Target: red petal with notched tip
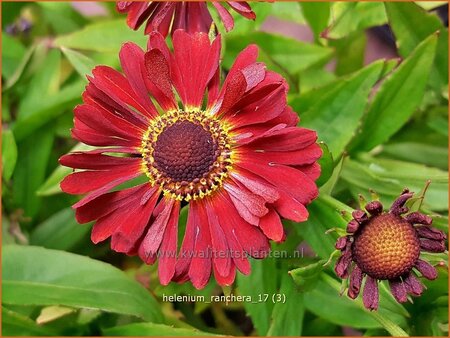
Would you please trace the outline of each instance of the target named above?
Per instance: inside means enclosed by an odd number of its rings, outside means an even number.
[[[277,212],[283,217],[290,220],[297,222],[305,222],[308,218],[309,214],[306,208],[303,204],[287,193],[283,191],[279,191],[279,200],[275,201],[273,205]]]
[[[213,268],[215,278],[218,284],[222,286],[227,286],[232,285],[235,279],[236,273],[236,268],[234,264],[232,264],[227,274],[225,275],[221,275],[215,265]]]
[[[181,82],[176,84],[177,90],[180,94],[182,100],[185,107],[201,107],[207,86],[215,74],[218,68],[220,55],[221,43],[220,37],[218,37],[211,43],[207,34],[201,33],[190,35],[181,30],[177,30],[174,34],[173,38],[174,50],[174,61],[177,65],[181,75]]]
[[[270,209],[267,215],[261,218],[260,223],[259,221],[259,226],[263,232],[268,238],[277,242],[281,242],[284,238],[284,230],[279,216],[275,210]]]

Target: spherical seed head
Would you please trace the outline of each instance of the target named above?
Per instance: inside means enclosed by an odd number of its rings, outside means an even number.
[[[373,217],[355,234],[354,242],[352,246],[353,258],[362,271],[373,278],[381,280],[398,278],[409,272],[415,264],[420,254],[420,242],[415,228],[402,217],[387,213]]]
[[[153,156],[155,160],[155,167],[174,180],[180,182],[185,181],[189,182],[197,178],[201,178],[205,174],[209,172],[211,166],[217,158],[217,151],[218,147],[210,132],[205,130],[201,125],[186,120],[184,121],[179,121],[165,128],[159,136],[156,142],[154,149]]]

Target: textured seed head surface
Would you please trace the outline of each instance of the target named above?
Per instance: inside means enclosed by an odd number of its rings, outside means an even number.
[[[401,217],[386,213],[378,216],[372,217],[355,235],[354,242],[352,246],[353,258],[362,271],[371,277],[382,280],[387,279],[394,279],[403,275],[411,270],[420,255],[420,244],[418,236],[414,227]]]
[[[196,178],[200,178],[205,174],[209,172],[210,167],[214,162],[217,156],[217,145],[212,136],[208,131],[204,130],[202,126],[188,121],[180,121],[168,127],[160,134],[155,146],[153,155],[155,159],[155,166],[175,181],[191,181]]]

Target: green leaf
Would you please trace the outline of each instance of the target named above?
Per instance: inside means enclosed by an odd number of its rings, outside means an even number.
[[[387,19],[383,3],[379,2],[334,2],[332,9],[332,17],[336,18],[329,27],[325,37],[332,39],[339,39],[349,35],[356,31],[362,31],[370,27],[382,25],[386,23]]]
[[[310,27],[314,33],[316,39],[318,39],[320,35],[324,30],[327,27],[330,16],[331,3],[327,2],[301,2],[302,12]]]
[[[48,20],[54,31],[58,34],[63,34],[71,32],[78,29],[82,25],[86,22],[82,15],[77,11],[73,10],[72,4],[65,2],[36,2],[42,9],[45,19]]]
[[[419,192],[422,188],[427,180],[431,180],[431,185],[427,190],[426,197],[423,205],[432,210],[446,210],[448,206],[448,172],[435,168],[429,167],[419,164],[395,160],[376,158],[366,155],[359,157],[363,162],[366,169],[364,171],[373,177],[381,181],[391,182],[387,184],[394,185],[395,183],[402,188],[397,190],[394,196],[398,196],[403,188],[408,187],[411,191]]]
[[[338,164],[335,166],[332,174],[325,184],[323,184],[320,188],[320,193],[326,195],[331,195],[335,186],[336,186],[340,176],[343,164],[346,158],[345,156],[342,156]]]
[[[59,165],[39,188],[36,192],[38,196],[48,196],[56,194],[61,193],[60,183],[62,179],[72,172],[72,169],[64,166]],[[79,143],[68,152],[86,151],[94,148],[90,146],[80,143]]]
[[[365,31],[359,32],[359,31],[352,34],[345,38],[330,41],[330,46],[334,47],[336,51],[336,62],[335,71],[336,75],[342,75],[349,74],[358,70],[363,67],[365,59],[366,48],[367,40]]]
[[[362,297],[353,300],[344,295],[340,296],[339,291],[341,287],[339,282],[322,272],[321,278],[317,282],[317,286],[309,292],[305,293],[304,298],[304,303],[307,309],[317,315],[337,325],[348,326],[355,328],[374,328],[383,327],[379,320],[373,317],[373,313],[365,309],[362,303]],[[405,318],[397,313],[386,309],[385,306],[385,296],[381,295],[380,300],[380,304],[378,312],[383,318],[390,318],[395,324],[405,325]]]
[[[2,76],[8,79],[14,74],[14,72],[20,64],[26,52],[26,49],[19,40],[6,34],[2,34]]]
[[[81,80],[70,84],[69,84],[64,87],[56,94],[50,97],[40,106],[39,110],[15,123],[12,128],[15,136],[18,142],[26,137],[42,126],[58,117],[66,111],[66,109],[73,108],[77,103],[81,101],[81,93],[83,92],[85,84]]]
[[[2,336],[51,336],[60,335],[54,330],[38,324],[31,319],[21,314],[14,311],[8,309],[2,306]]]
[[[87,80],[86,75],[90,75],[92,70],[96,65],[94,61],[85,55],[73,50],[67,48],[61,47],[61,50],[75,69],[86,82]]]
[[[271,295],[276,293],[277,287],[275,259],[271,258],[268,258],[263,260],[251,260],[251,274],[247,276],[238,274],[237,279],[239,294],[248,296],[252,296],[252,299],[258,300],[261,295],[267,294]],[[274,307],[272,302],[268,301],[264,302],[253,303],[245,302],[244,307],[248,315],[251,317],[253,324],[259,335],[266,335],[269,329],[271,315]]]
[[[213,334],[199,331],[195,329],[181,328],[177,328],[170,326],[161,324],[149,323],[133,323],[131,324],[125,325],[108,328],[102,330],[102,333],[106,336],[214,336]]]
[[[136,43],[142,48],[146,46],[147,38],[142,32],[135,32],[128,27],[123,21],[123,19],[113,20],[103,21],[85,26],[84,28],[67,35],[61,36],[54,40],[54,45],[58,47],[63,47],[71,49],[89,50],[90,51],[105,52],[118,53],[124,41],[128,41]]]
[[[437,31],[441,31],[438,42],[438,46],[434,65],[431,71],[430,78],[434,87],[441,90],[444,85],[448,83],[448,30],[445,29],[442,23],[436,14],[430,14],[413,2],[409,3],[387,2],[385,5],[390,24],[394,33],[400,54],[405,58],[426,38]]]
[[[290,38],[262,32],[253,32],[252,34],[227,36],[226,44],[227,48],[227,52],[224,56],[224,64],[228,67],[230,67],[236,55],[251,43],[257,44],[264,55],[269,60],[263,59],[262,61],[267,62],[268,66],[272,63],[279,67],[289,74],[295,74],[311,66],[328,60],[332,55],[332,50],[328,48],[303,42]]]
[[[352,150],[365,151],[370,150],[376,146],[386,141],[402,127],[409,119],[421,102],[433,60],[437,41],[437,36],[431,36],[418,46],[414,53],[401,64],[381,86],[372,103],[365,119],[360,133],[357,137],[353,144]]]
[[[298,292],[293,281],[287,273],[283,273],[281,280],[281,286],[278,294],[280,302],[276,302],[272,314],[272,319],[269,330],[267,334],[269,336],[300,336],[302,331],[304,313],[305,309],[303,303],[303,294]]]
[[[318,162],[321,168],[321,174],[319,178],[316,183],[319,187],[326,183],[329,179],[333,173],[334,163],[332,155],[328,148],[328,147],[325,143],[321,142],[320,146],[323,152],[321,157]]]
[[[158,303],[141,285],[130,279],[121,271],[108,264],[85,257],[61,251],[45,249],[41,247],[8,245],[3,247],[2,258],[2,300],[3,304],[24,305],[59,305],[80,308],[100,309],[104,311],[135,316],[151,322],[162,322],[162,317]]]
[[[309,216],[308,220],[305,222],[294,226],[299,235],[303,237],[311,247],[317,255],[326,261],[335,249],[334,247],[337,237],[336,233],[327,233],[327,231],[333,228],[345,228],[347,223],[342,217],[340,213],[342,210],[351,209],[338,201],[331,197],[322,195],[308,206]]]
[[[387,155],[392,158],[409,162],[414,162],[431,166],[434,166],[446,170],[448,169],[448,148],[415,142],[402,142],[398,143],[394,143],[383,145],[383,150],[381,154],[385,157]],[[415,151],[411,151],[412,148]]]
[[[3,177],[5,180],[9,180],[13,174],[14,170],[17,160],[17,146],[14,137],[13,133],[9,130],[2,130],[2,159]]]
[[[350,141],[358,126],[366,105],[370,91],[378,79],[383,67],[383,61],[379,61],[372,64],[340,82],[337,86],[321,99],[307,111],[301,115],[303,126],[316,130],[319,136],[319,139],[324,141],[328,146],[334,158],[339,158],[346,146]]]
[[[45,58],[43,65],[33,75],[24,95],[20,103],[17,119],[19,121],[32,115],[39,111],[42,106],[45,106],[47,99],[59,91],[61,76],[61,51],[53,49],[48,52]]]
[[[26,215],[31,217],[35,216],[39,209],[41,204],[41,200],[36,194],[37,189],[40,187],[44,180],[47,167],[54,139],[54,133],[51,127],[44,132],[42,131],[37,132],[30,137],[18,144],[19,155],[13,177],[13,194],[15,203],[23,208]]]
[[[69,250],[73,247],[90,232],[91,226],[88,224],[78,224],[75,219],[74,211],[70,208],[66,208],[53,215],[35,228],[31,234],[30,241],[31,244],[41,246],[52,249],[65,250]]]
[[[324,269],[324,265],[327,261],[323,259],[321,260],[312,262],[308,260],[306,265],[299,267],[289,271],[289,273],[295,283],[302,292],[310,291],[312,289],[317,286],[316,283],[319,279],[321,274]]]

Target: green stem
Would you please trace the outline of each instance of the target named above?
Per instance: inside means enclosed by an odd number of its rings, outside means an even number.
[[[374,311],[370,313],[374,319],[376,319],[390,334],[395,337],[409,337],[409,336],[404,330],[387,318],[383,316],[377,312]]]

